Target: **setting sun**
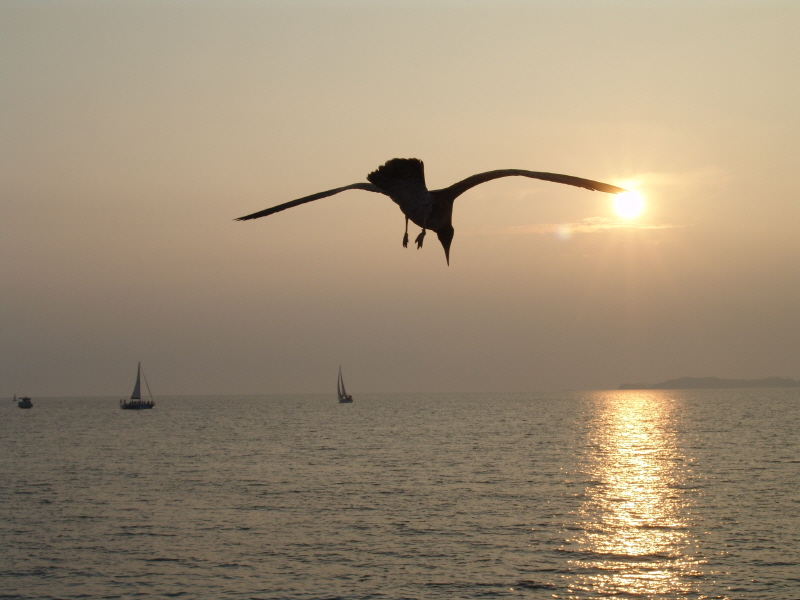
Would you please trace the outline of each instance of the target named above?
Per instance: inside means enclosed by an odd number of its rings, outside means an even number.
[[[630,191],[619,194],[614,197],[614,208],[619,217],[626,219],[633,219],[641,215],[644,209],[644,200],[641,194],[636,191]]]

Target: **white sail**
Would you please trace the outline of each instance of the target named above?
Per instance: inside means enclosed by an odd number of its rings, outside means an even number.
[[[137,368],[137,376],[135,386],[132,394],[130,400],[141,400],[140,386],[141,368],[141,364],[139,361]]]

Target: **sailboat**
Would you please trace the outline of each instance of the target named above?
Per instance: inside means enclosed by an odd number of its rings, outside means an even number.
[[[144,379],[147,390],[149,396],[149,400],[142,400],[141,395],[141,380],[143,376],[143,370],[141,366],[141,362],[138,362],[137,373],[135,386],[129,401],[122,399],[120,401],[120,408],[127,410],[132,410],[151,409],[155,404],[145,375]]]
[[[18,399],[15,394],[13,401],[18,403],[18,408],[28,409],[32,408],[33,404],[30,397],[25,396]]]
[[[339,403],[352,403],[353,401],[352,396],[347,394],[345,388],[343,379],[341,365],[339,371],[337,385],[337,394]]]

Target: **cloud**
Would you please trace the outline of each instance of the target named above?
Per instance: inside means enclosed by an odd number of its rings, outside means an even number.
[[[689,171],[677,172],[645,172],[637,174],[628,179],[638,188],[673,187],[678,186],[686,188],[692,188],[702,186],[725,184],[732,180],[732,176],[729,171],[713,166]]]
[[[592,233],[618,229],[667,229],[681,226],[666,224],[657,224],[603,217],[597,217],[589,217],[574,223],[550,224],[537,224],[508,227],[504,232],[512,235],[531,234],[555,235],[562,239],[568,239],[576,233]]]

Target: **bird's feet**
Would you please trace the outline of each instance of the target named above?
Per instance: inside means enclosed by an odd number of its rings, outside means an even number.
[[[426,231],[424,228],[414,241],[417,245],[418,250],[422,247]]]
[[[407,231],[404,235],[402,244],[404,248],[407,248],[409,237]]]

